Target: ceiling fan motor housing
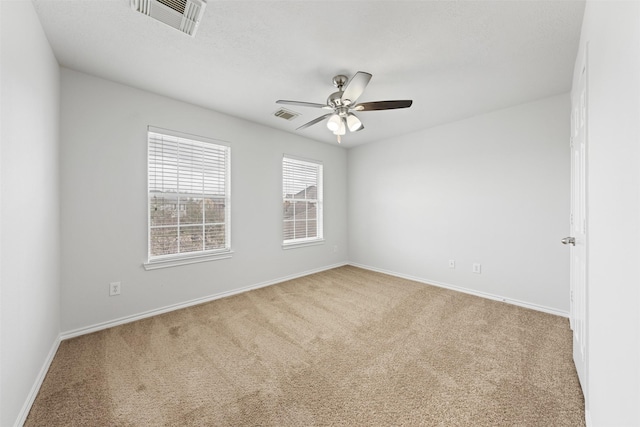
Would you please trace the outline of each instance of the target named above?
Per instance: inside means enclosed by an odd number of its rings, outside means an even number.
[[[327,99],[327,105],[328,105],[333,108],[338,108],[344,105],[342,99],[343,91],[339,91],[332,93]]]

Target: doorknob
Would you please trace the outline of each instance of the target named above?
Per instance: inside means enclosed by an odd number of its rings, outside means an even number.
[[[576,246],[575,245],[575,238],[573,237],[566,237],[561,240],[561,243],[566,245],[569,244]]]

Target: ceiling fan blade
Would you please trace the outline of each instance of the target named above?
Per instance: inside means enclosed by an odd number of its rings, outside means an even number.
[[[341,98],[342,102],[345,103],[348,99],[350,102],[350,104],[354,104],[359,97],[361,96],[369,82],[372,77],[373,76],[369,73],[358,71],[349,81],[345,89]]]
[[[368,102],[355,105],[352,109],[356,111],[365,111],[384,110],[406,108],[410,107],[412,104],[412,100],[395,100],[391,101],[384,101]]]
[[[279,104],[293,105],[306,107],[319,108],[330,109],[332,108],[325,104],[323,104],[306,102],[298,101],[283,100],[279,100],[275,102]]]
[[[318,123],[327,118],[333,115],[335,113],[328,113],[313,120],[297,128],[296,130],[301,130],[311,126]]]

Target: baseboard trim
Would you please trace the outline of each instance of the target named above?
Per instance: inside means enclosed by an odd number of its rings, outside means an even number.
[[[60,335],[54,340],[53,344],[35,381],[20,412],[16,421],[13,427],[21,427],[26,421],[26,419],[35,400],[58,349],[61,342]]]
[[[64,340],[84,335],[124,324],[166,313],[219,299],[287,281],[324,271],[343,266],[348,264],[348,262],[343,262],[299,273],[270,280],[256,284],[243,287],[175,304],[120,318],[64,332],[60,334],[60,339]]]
[[[569,313],[564,311],[559,310],[548,307],[522,301],[501,296],[474,290],[437,281],[421,278],[392,271],[352,262],[347,263],[356,267],[414,281],[464,293],[480,297],[498,301],[530,309],[567,318],[569,318]]]
[[[392,271],[352,262],[343,262],[303,272],[266,281],[256,284],[235,289],[192,300],[155,309],[140,313],[61,333],[55,340],[32,387],[20,413],[13,427],[20,427],[24,424],[53,360],[62,341],[68,339],[91,333],[154,316],[185,308],[230,296],[273,285],[324,271],[348,265],[405,279],[469,294],[514,305],[564,317],[569,317],[569,313],[551,308],[465,288],[436,281],[421,278]],[[585,414],[587,427],[592,425],[589,410]]]

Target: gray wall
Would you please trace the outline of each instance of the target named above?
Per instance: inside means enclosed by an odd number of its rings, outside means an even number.
[[[9,426],[24,415],[25,405],[33,397],[34,385],[41,376],[56,347],[59,330],[59,197],[58,174],[59,94],[59,68],[43,32],[31,1],[1,1],[1,137],[0,160],[1,179],[0,208],[0,270],[1,300],[0,425]]]
[[[309,140],[174,100],[63,68],[61,113],[62,299],[61,327],[64,333],[198,299],[265,283],[347,262],[347,152],[342,148]],[[227,141],[231,143],[231,196],[232,258],[145,272],[142,265],[147,255],[146,130],[149,125]],[[282,250],[282,179],[281,164],[283,153],[321,161],[324,165],[324,245]],[[108,295],[108,283],[121,280],[122,294],[113,298]]]
[[[349,238],[350,260],[355,263],[470,292],[509,300],[540,309],[567,315],[569,310],[568,249],[558,242],[568,231],[569,205],[569,126],[570,108],[569,97],[565,94],[475,117],[374,144],[349,150]],[[481,274],[472,273],[472,263],[481,263]],[[455,260],[455,270],[448,267],[449,259]]]

